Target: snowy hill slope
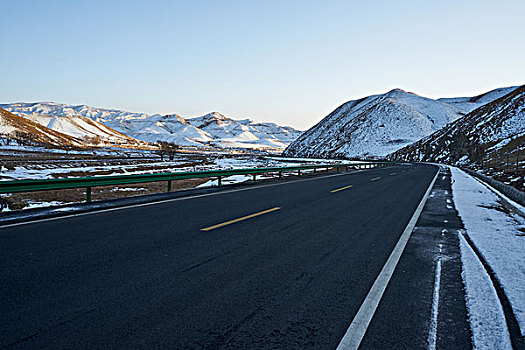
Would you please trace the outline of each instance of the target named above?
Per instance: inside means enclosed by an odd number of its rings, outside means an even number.
[[[89,118],[78,115],[72,116],[59,116],[39,115],[34,114],[23,117],[50,129],[83,141],[87,144],[100,145],[116,144],[125,145],[139,145],[141,142],[133,138],[109,128],[103,124]]]
[[[338,108],[309,130],[304,133],[285,150],[284,154],[290,156],[337,157],[353,157],[384,156],[435,132],[463,115],[464,111],[448,104],[420,96],[399,89],[395,89],[386,94],[370,96],[359,100],[349,101]]]
[[[56,131],[48,128],[34,121],[20,117],[0,108],[0,134],[16,139],[24,141],[28,141],[59,146],[73,146],[77,147],[85,145],[82,140]]]
[[[477,96],[471,97],[445,98],[438,99],[438,101],[447,103],[463,110],[468,113],[469,112],[506,95],[520,87],[518,86],[514,86],[512,87],[508,87],[495,89]]]
[[[388,158],[415,161],[429,161],[451,163],[479,163],[484,160],[495,158],[501,153],[510,152],[520,147],[525,148],[525,85],[512,91],[506,95],[474,110],[446,127],[427,137],[392,154]]]
[[[56,103],[46,103],[16,103],[0,105],[3,108],[24,117],[47,115],[54,116],[82,116],[94,120],[130,137],[149,142],[163,141],[174,142],[181,145],[196,146],[210,145],[219,147],[262,148],[283,149],[293,140],[299,136],[300,132],[290,127],[284,127],[271,123],[256,123],[249,120],[234,120],[215,112],[201,117],[191,118],[187,120],[176,114],[167,115],[135,113],[112,109],[96,108],[83,105],[73,106]]]
[[[47,102],[41,103],[16,103],[0,105],[3,108],[23,117],[37,119],[43,116],[52,116],[57,118],[57,120],[63,119],[67,120],[71,118],[79,117],[91,120],[104,126],[108,127],[130,139],[136,139],[147,142],[157,142],[158,140],[172,142],[183,145],[199,145],[203,142],[211,141],[210,137],[191,126],[181,117],[177,115],[150,115],[142,113],[135,113],[112,109],[96,108],[84,105],[72,106],[57,103]]]

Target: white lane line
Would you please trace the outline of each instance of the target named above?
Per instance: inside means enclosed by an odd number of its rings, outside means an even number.
[[[25,225],[68,218],[75,217],[98,214],[98,213],[109,212],[127,209],[147,206],[161,204],[171,202],[180,201],[222,194],[246,191],[262,188],[277,186],[299,182],[317,180],[338,176],[342,176],[355,174],[357,172],[353,172],[349,173],[340,173],[306,179],[288,181],[280,183],[255,186],[247,188],[223,191],[211,193],[178,198],[169,199],[145,203],[131,205],[114,208],[103,209],[99,210],[95,209],[93,211],[62,216],[28,221],[4,225],[0,225],[0,229]]]
[[[434,288],[433,292],[433,296],[430,326],[428,340],[428,350],[436,350],[437,340],[437,330],[438,320],[439,300],[440,289],[441,267],[441,255],[437,261],[436,267]],[[441,252],[441,246],[440,249]]]
[[[336,350],[357,349],[359,346],[366,332],[370,322],[376,310],[402,254],[414,228],[427,200],[437,178],[439,174],[438,170],[435,176],[414,213],[407,226],[375,281],[357,313],[339,344]]]

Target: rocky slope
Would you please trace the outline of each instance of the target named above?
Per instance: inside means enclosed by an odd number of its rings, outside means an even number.
[[[479,164],[493,161],[503,154],[525,152],[525,85],[524,85],[497,99],[476,109],[442,129],[427,137],[415,143],[401,149],[389,156],[388,158],[413,161],[428,161],[458,164]]]

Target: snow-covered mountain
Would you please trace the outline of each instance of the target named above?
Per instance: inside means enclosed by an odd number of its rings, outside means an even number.
[[[338,108],[309,130],[304,133],[285,150],[284,154],[291,156],[335,157],[353,157],[384,156],[394,151],[429,135],[465,114],[461,109],[442,102],[423,97],[399,89],[395,89],[384,94],[370,96],[357,100],[349,101]]]
[[[290,127],[280,126],[274,123],[255,123],[248,119],[240,120],[235,120],[228,118],[218,112],[214,112],[203,116],[187,119],[188,123],[194,126],[212,136],[215,142],[222,147],[244,148],[263,147],[279,148],[283,149],[290,143],[300,135],[300,132]]]
[[[1,108],[0,109],[0,138],[6,138],[6,143],[8,139],[16,140],[18,143],[47,144],[58,146],[72,146],[77,147],[84,146],[83,141],[74,137],[64,134],[48,128],[36,122],[13,114]]]
[[[525,85],[511,90],[508,94],[478,108],[444,128],[429,136],[392,154],[388,158],[413,161],[429,161],[451,163],[478,163],[497,158],[499,154],[515,152],[519,148],[521,152],[525,146]]]
[[[395,89],[385,94],[369,96],[358,100],[349,101],[338,108],[313,127],[304,133],[285,150],[284,154],[290,156],[339,157],[383,157],[434,133],[450,123],[467,114],[472,110],[491,102],[515,90],[517,86],[493,90],[475,97],[445,98],[436,100],[424,97],[399,89]]]
[[[56,103],[13,103],[0,105],[0,107],[18,115],[28,118],[40,118],[44,115],[58,117],[57,120],[64,116],[71,117],[85,117],[100,123],[123,134],[136,139],[148,142],[166,141],[188,146],[207,146],[245,148],[264,148],[278,150],[283,149],[301,133],[290,127],[285,127],[270,123],[257,123],[248,119],[242,120],[234,120],[226,117],[216,112],[199,117],[186,119],[176,114],[167,115],[135,113],[112,109],[96,108],[83,105],[73,106]]]
[[[211,135],[189,124],[185,119],[180,116],[175,114],[167,115],[161,115],[155,114],[144,118],[130,119],[132,118],[122,119],[117,119],[104,122],[122,132],[141,140],[154,143],[158,141],[164,141],[173,142],[180,145],[189,146],[199,146],[213,141]]]
[[[117,144],[122,145],[138,145],[142,142],[116,131],[105,125],[89,118],[78,115],[72,116],[63,116],[41,115],[32,114],[23,117],[47,128],[75,138],[81,140],[86,144],[99,145]]]

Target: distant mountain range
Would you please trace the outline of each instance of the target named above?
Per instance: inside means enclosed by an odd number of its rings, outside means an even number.
[[[475,97],[445,98],[436,100],[424,97],[399,89],[395,89],[384,94],[370,96],[357,100],[350,101],[340,106],[317,124],[300,136],[285,149],[284,154],[288,156],[315,157],[342,157],[346,158],[359,157],[384,157],[402,148],[412,144],[444,128],[449,124],[465,116],[470,112],[507,94],[517,89],[517,87],[509,87],[494,90]]]
[[[181,145],[202,147],[207,146],[223,148],[257,148],[278,151],[282,150],[299,135],[300,131],[273,123],[257,123],[248,119],[240,120],[234,120],[216,112],[199,117],[186,119],[176,114],[167,115],[136,113],[113,109],[96,108],[84,105],[73,106],[64,104],[44,102],[40,103],[22,103],[0,104],[0,108],[26,119],[31,120],[54,131],[80,139],[92,139],[96,137],[105,142],[128,144],[134,140],[138,145],[142,141],[148,142],[167,141]],[[0,133],[5,132],[0,125]]]
[[[55,103],[16,103],[0,105],[0,133],[33,133],[35,138],[47,143],[81,146],[119,145],[123,147],[143,147],[148,142],[167,141],[186,146],[226,148],[256,148],[282,152],[287,156],[329,158],[390,158],[407,160],[449,162],[478,162],[484,154],[494,154],[523,144],[525,131],[524,108],[524,86],[496,89],[474,97],[467,97],[432,99],[398,89],[385,93],[347,102],[339,107],[310,129],[302,134],[297,130],[272,123],[257,123],[248,119],[234,120],[216,112],[197,117],[186,119],[176,114],[167,115],[135,113],[111,109],[96,108],[83,105],[73,106]]]
[[[415,143],[401,149],[389,156],[393,159],[413,161],[426,161],[459,164],[479,164],[489,162],[496,162],[501,155],[525,149],[525,85],[473,110],[468,114],[427,137]]]

